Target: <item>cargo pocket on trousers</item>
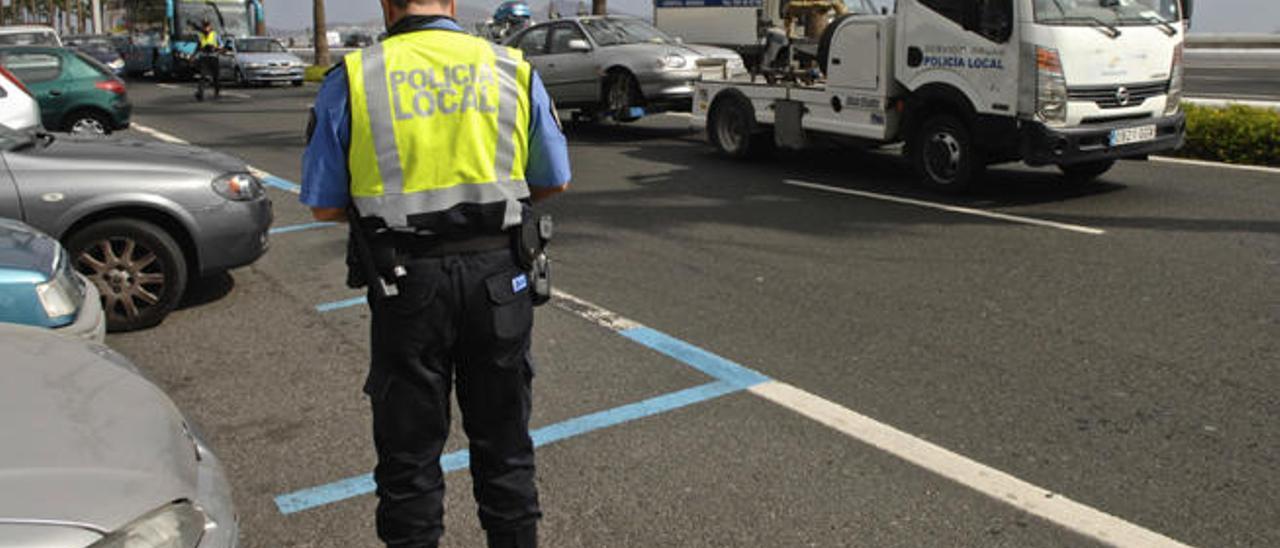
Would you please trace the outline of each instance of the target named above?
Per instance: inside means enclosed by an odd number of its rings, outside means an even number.
[[[490,303],[491,333],[493,337],[495,360],[502,366],[523,361],[533,320],[533,310],[528,277],[523,272],[510,271],[487,278],[485,283]]]

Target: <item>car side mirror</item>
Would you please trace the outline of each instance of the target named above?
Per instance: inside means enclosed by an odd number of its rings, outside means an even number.
[[[587,41],[582,39],[573,39],[568,42],[567,46],[570,51],[579,52],[587,52],[591,50],[591,47]]]

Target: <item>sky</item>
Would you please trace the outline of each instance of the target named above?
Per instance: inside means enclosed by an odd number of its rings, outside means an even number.
[[[1280,32],[1280,0],[1197,0],[1192,32]],[[267,19],[273,28],[290,29],[302,29],[310,26],[312,0],[263,0],[268,10]],[[379,1],[375,0],[326,0],[327,15],[330,22],[364,22],[380,17]],[[652,9],[652,0],[610,0],[611,4],[629,13],[649,13]],[[463,5],[475,6],[487,10],[497,5],[498,0],[457,0]],[[873,0],[881,4],[887,4],[889,0]]]

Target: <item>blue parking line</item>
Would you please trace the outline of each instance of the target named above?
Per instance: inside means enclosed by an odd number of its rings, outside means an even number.
[[[361,296],[334,302],[326,303],[315,306],[316,311],[323,313],[363,305],[367,305],[367,297]]]
[[[770,381],[769,377],[698,347],[647,327],[637,327],[618,331],[619,334],[633,341],[695,368],[707,375],[741,389],[747,389],[759,384]]]
[[[269,234],[273,235],[289,233],[317,229],[327,228],[336,226],[336,223],[330,222],[314,222],[308,223],[278,227],[274,227],[269,230]]]
[[[273,175],[267,175],[261,179],[265,185],[289,192],[296,194],[300,193],[300,185]]]
[[[718,381],[611,409],[571,419],[535,430],[531,433],[535,446],[542,446],[625,423],[661,414],[744,390],[743,386],[731,382]],[[376,486],[370,473],[324,485],[277,496],[275,501],[280,513],[287,515],[374,492]],[[467,467],[469,463],[469,451],[463,450],[444,455],[441,459],[441,466],[446,474]]]

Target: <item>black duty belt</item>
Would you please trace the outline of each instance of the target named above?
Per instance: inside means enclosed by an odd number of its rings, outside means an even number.
[[[475,236],[451,237],[429,236],[423,236],[400,234],[395,235],[395,247],[398,252],[412,258],[428,258],[464,254],[470,254],[502,250],[510,250],[512,245],[511,235],[507,233],[494,233]]]

